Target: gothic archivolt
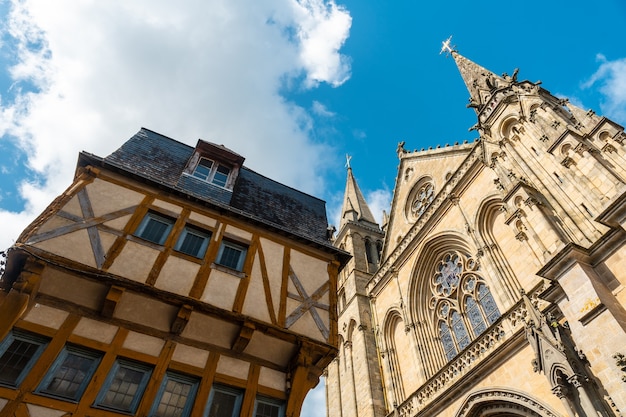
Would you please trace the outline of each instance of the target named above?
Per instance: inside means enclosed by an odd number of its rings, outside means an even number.
[[[497,388],[490,388],[477,391],[470,394],[454,417],[476,417],[498,415],[531,417],[556,417],[560,416],[538,400],[533,399],[530,395],[516,390]]]
[[[414,277],[411,285],[409,302],[411,314],[415,319],[414,323],[420,324],[418,331],[418,342],[431,352],[430,356],[441,358],[437,367],[444,366],[447,361],[451,360],[500,317],[501,313],[497,305],[482,268],[477,258],[471,254],[468,245],[459,237],[450,235],[439,237],[426,244],[422,250],[422,257],[418,261],[414,269]]]

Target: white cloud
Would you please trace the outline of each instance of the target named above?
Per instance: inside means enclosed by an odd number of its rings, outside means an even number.
[[[588,89],[594,85],[599,85],[599,92],[604,96],[604,100],[600,104],[601,110],[603,114],[618,121],[622,122],[626,121],[626,58],[617,59],[613,61],[608,61],[605,56],[598,54],[597,59],[600,63],[598,70],[581,86]]]
[[[383,188],[366,193],[366,200],[371,211],[376,220],[381,227],[383,224],[383,210],[389,214],[390,210],[392,195],[391,191],[387,188]]]
[[[317,115],[322,117],[331,118],[335,116],[337,114],[327,109],[329,108],[326,107],[326,106],[318,101],[314,100],[311,107],[312,112]]]
[[[44,178],[41,184],[22,184],[21,191],[26,201],[26,211],[21,213],[0,212],[0,223],[4,228],[0,248],[9,245],[26,224],[70,184],[78,152],[84,150],[102,156],[108,155],[143,126],[193,145],[199,137],[222,144],[247,157],[246,165],[272,178],[318,196],[324,189],[320,172],[330,145],[312,140],[312,120],[307,111],[285,100],[278,92],[289,81],[298,89],[297,80],[304,79],[305,88],[324,82],[338,86],[350,76],[349,60],[339,52],[348,36],[351,22],[350,14],[331,0],[269,0],[261,1],[191,0],[182,4],[161,0],[89,2],[34,0],[13,0],[11,13],[3,19],[17,51],[17,63],[9,70],[14,80],[26,81],[35,86],[35,92],[18,92],[15,102],[0,104],[0,135],[14,135],[27,154],[29,166]]]
[[[300,58],[302,63],[307,70],[306,80],[309,85],[315,85],[320,82],[329,82],[334,86],[338,86],[345,82],[350,76],[350,62],[348,57],[339,54],[338,51],[346,40],[351,26],[351,17],[343,7],[337,6],[334,2],[328,3],[318,0],[297,0],[294,4],[299,23],[297,35],[301,42]]]

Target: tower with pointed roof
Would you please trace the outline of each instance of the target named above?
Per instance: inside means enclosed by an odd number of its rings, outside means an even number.
[[[382,417],[386,414],[385,410],[379,363],[374,332],[370,314],[371,310],[366,288],[367,284],[379,266],[379,256],[383,241],[383,233],[373,215],[361,191],[353,174],[352,168],[348,165],[346,186],[339,228],[334,244],[340,248],[350,252],[353,256],[338,278],[338,314],[339,352],[337,358],[327,367],[327,403],[329,414],[346,417]]]
[[[452,56],[470,95],[468,106],[476,113],[475,142],[408,152],[403,141],[398,146],[399,167],[377,271],[370,271],[363,298],[368,299],[384,397],[384,415],[408,417],[434,416],[467,417],[492,416],[609,417],[626,413],[626,187],[626,136],[621,125],[555,96],[536,82],[518,79],[518,70],[500,76],[458,53],[447,40],[442,51]],[[344,244],[357,223],[367,229],[368,221],[349,171],[341,230],[336,244]],[[329,417],[355,416],[349,403],[337,414],[329,405]],[[361,363],[370,358],[352,352],[352,362]],[[354,266],[362,258],[353,247],[344,246],[355,257]]]

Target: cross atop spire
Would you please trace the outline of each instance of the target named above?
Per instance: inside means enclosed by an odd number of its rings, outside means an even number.
[[[440,51],[440,54],[446,53],[446,56],[456,51],[454,45],[451,45],[452,35],[449,38],[442,42],[442,47]]]
[[[346,163],[345,165],[347,169],[351,169],[350,162],[352,158],[353,157],[347,154],[346,155]]]

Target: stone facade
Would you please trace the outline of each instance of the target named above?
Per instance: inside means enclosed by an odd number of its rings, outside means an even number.
[[[384,225],[384,243],[375,269],[369,262],[361,241],[381,238],[383,231],[375,224],[364,201],[356,205],[351,188],[359,190],[349,169],[342,221],[335,243],[353,254],[353,259],[339,277],[339,307],[345,290],[348,306],[339,310],[339,356],[327,369],[328,417],[435,416],[618,416],[626,410],[626,290],[626,230],[626,137],[620,125],[555,97],[537,83],[517,80],[517,73],[499,76],[450,50],[470,94],[470,106],[477,113],[477,142],[420,151],[407,151],[402,142],[398,147],[399,166],[391,209]]]

